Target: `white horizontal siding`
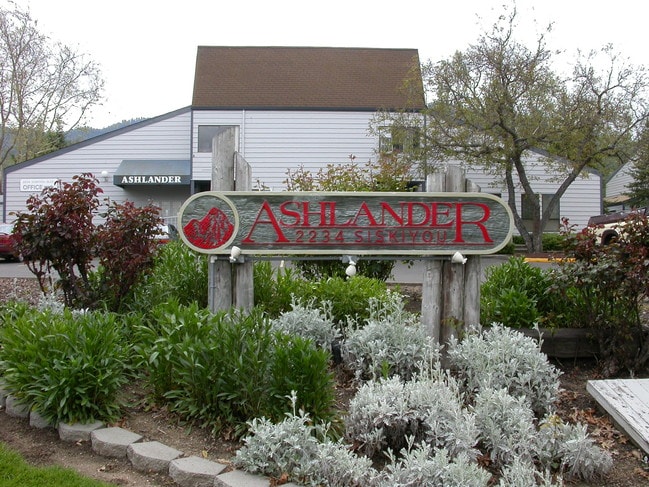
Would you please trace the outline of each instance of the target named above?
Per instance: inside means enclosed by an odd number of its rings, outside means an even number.
[[[625,164],[616,171],[606,183],[605,197],[612,198],[617,196],[626,195],[628,192],[628,185],[633,181],[633,177],[631,173],[633,169],[633,163],[630,162]]]
[[[373,114],[364,112],[285,111],[200,111],[194,114],[194,139],[192,145],[194,152],[194,170],[195,178],[209,180],[211,176],[211,154],[197,152],[197,134],[199,125],[235,125],[239,126],[240,142],[240,151],[251,166],[253,180],[276,190],[284,189],[288,168],[294,169],[302,165],[307,169],[315,171],[331,163],[340,164],[349,162],[349,155],[356,155],[356,162],[362,164],[375,157],[375,151],[378,145],[377,138],[368,134],[369,124]]]
[[[150,201],[162,207],[164,216],[173,216],[188,196],[189,188],[120,188],[112,185],[112,175],[123,159],[192,159],[192,179],[197,180],[211,180],[212,153],[198,153],[198,126],[203,125],[230,125],[239,127],[239,150],[251,165],[253,181],[275,190],[284,190],[288,170],[295,170],[301,165],[314,172],[330,164],[344,164],[350,162],[349,156],[353,154],[359,167],[376,158],[379,137],[369,134],[369,127],[373,116],[371,112],[279,111],[187,111],[170,114],[116,133],[78,144],[68,150],[20,166],[15,170],[7,173],[7,212],[24,210],[29,193],[19,192],[19,179],[40,179],[59,178],[66,181],[83,171],[100,175],[104,170],[109,172],[109,182],[100,182],[109,197],[117,202],[127,199],[143,204]],[[586,224],[589,217],[600,213],[601,197],[600,178],[597,174],[575,180],[560,201],[560,215],[579,227]],[[531,154],[526,162],[535,192],[554,194],[560,183],[551,179],[546,172],[547,164],[540,162],[537,154]],[[485,192],[506,196],[503,183],[495,183],[495,178],[480,169],[469,168],[466,177],[480,185]],[[516,205],[520,205],[520,191],[516,192]]]
[[[577,230],[586,226],[590,217],[601,213],[601,177],[595,173],[585,172],[573,182],[561,198],[559,212],[561,218],[567,218],[570,224],[576,225]],[[555,194],[564,178],[553,180],[553,175],[548,173],[546,161],[541,157],[531,152],[524,160],[528,176],[535,192],[539,194]],[[505,185],[501,183],[493,176],[478,168],[466,168],[466,177],[480,186],[483,192],[501,195],[502,199],[507,200],[507,194]],[[522,192],[521,188],[516,188],[516,207],[520,211]]]
[[[32,163],[25,163],[6,173],[6,219],[11,220],[10,212],[24,211],[26,201],[30,193],[20,191],[20,179],[59,179],[63,181],[71,181],[73,176],[82,173],[92,173],[98,178],[104,191],[102,195],[116,201],[132,200],[127,191],[112,184],[112,175],[124,159],[189,159],[191,154],[190,138],[191,116],[190,110],[149,123],[137,124],[124,130],[118,130],[113,137],[109,134],[86,141]],[[108,182],[103,181],[101,176],[102,171],[108,171]]]

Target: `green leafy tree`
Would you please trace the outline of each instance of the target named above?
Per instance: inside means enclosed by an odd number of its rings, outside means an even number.
[[[476,43],[444,60],[422,66],[423,77],[429,100],[421,124],[426,170],[432,161],[461,160],[470,166],[483,168],[507,189],[505,197],[514,215],[514,222],[529,251],[542,251],[542,233],[562,195],[586,167],[599,168],[613,160],[628,161],[632,144],[649,115],[646,97],[648,82],[645,68],[632,66],[615,54],[611,46],[606,46],[600,52],[579,53],[570,76],[561,76],[553,67],[554,53],[546,45],[545,36],[550,30],[538,36],[533,47],[529,49],[515,38],[517,12],[514,8],[505,10],[491,30],[482,34]],[[531,149],[539,149],[548,155],[544,160],[547,172],[560,185],[542,213],[540,196],[533,188],[533,178],[524,163],[524,154]],[[528,229],[516,202],[516,189],[524,193],[531,206],[531,224]]]
[[[638,206],[645,206],[649,205],[649,127],[645,127],[638,145],[637,155],[630,172],[632,179],[628,186],[632,202]]]
[[[10,0],[5,7],[0,5],[0,173],[8,165],[30,159],[61,148],[61,134],[82,124],[88,111],[101,101],[104,84],[98,65],[84,54],[78,52],[67,46],[53,41],[38,30],[37,21],[31,17],[29,10],[23,10]]]

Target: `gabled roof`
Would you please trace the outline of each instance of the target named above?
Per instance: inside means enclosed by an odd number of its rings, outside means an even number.
[[[331,48],[311,47],[221,47],[199,46],[196,63],[192,108],[197,109],[281,109],[378,110],[421,109],[425,107],[418,53],[416,49]],[[416,84],[408,90],[415,92],[416,96],[409,96],[404,83],[413,78]]]

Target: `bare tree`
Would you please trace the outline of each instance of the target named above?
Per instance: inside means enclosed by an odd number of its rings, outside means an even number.
[[[38,30],[37,23],[31,16],[29,10],[22,10],[13,2],[9,2],[7,8],[0,7],[0,171],[10,164],[27,160],[60,148],[60,134],[79,126],[83,123],[90,108],[101,103],[104,83],[98,65],[86,56],[60,43],[52,41]]]
[[[515,225],[530,251],[542,251],[542,233],[565,191],[586,167],[598,169],[610,159],[629,160],[632,145],[649,114],[646,96],[649,85],[645,68],[631,66],[608,46],[597,52],[578,53],[572,74],[561,77],[553,67],[553,53],[546,45],[545,36],[551,32],[551,26],[536,38],[535,45],[530,49],[515,39],[516,10],[507,8],[490,31],[482,34],[476,43],[446,59],[435,63],[429,62],[422,68],[424,84],[429,100],[421,128],[422,140],[418,148],[420,171],[429,172],[434,161],[461,160],[470,166],[479,167],[492,174],[506,189],[508,203],[514,215]],[[545,157],[546,170],[560,185],[543,210],[540,195],[535,193],[524,160],[524,153],[531,149],[538,149],[552,157]],[[527,228],[515,199],[515,189],[523,191],[532,211],[531,228]]]

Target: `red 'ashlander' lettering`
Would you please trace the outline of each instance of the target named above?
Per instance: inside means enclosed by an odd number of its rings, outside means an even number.
[[[270,230],[274,236],[274,244],[288,244],[292,242],[291,235],[298,230],[302,232],[314,229],[348,231],[357,236],[362,234],[353,232],[357,229],[369,230],[378,229],[403,229],[433,230],[437,233],[421,232],[412,235],[444,235],[444,242],[457,244],[465,242],[466,229],[472,228],[472,233],[480,234],[483,244],[494,243],[486,226],[491,213],[490,207],[486,203],[472,202],[435,202],[403,201],[393,204],[384,201],[372,206],[365,201],[361,201],[351,217],[347,210],[344,216],[336,207],[337,201],[323,201],[317,202],[290,200],[273,207],[266,199],[261,205],[248,233],[242,240],[242,244],[255,244],[257,231],[267,236]],[[387,239],[388,245],[391,239]]]

